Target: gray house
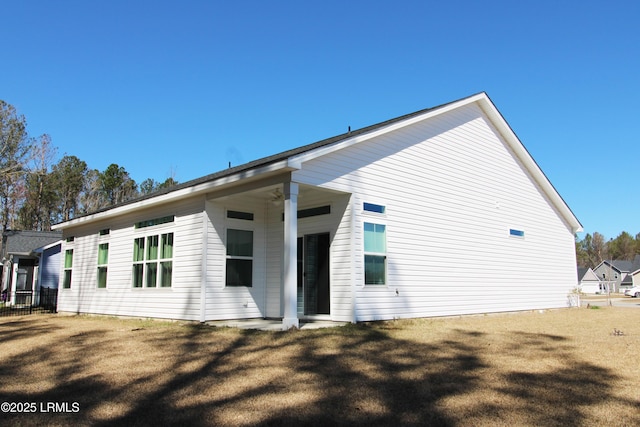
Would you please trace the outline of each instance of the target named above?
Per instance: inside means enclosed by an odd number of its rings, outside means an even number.
[[[46,276],[49,287],[57,288],[59,269],[59,262],[55,263],[59,257],[62,233],[58,232],[30,231],[9,231],[2,233],[2,246],[0,250],[0,255],[2,259],[2,267],[1,284],[2,292],[1,297],[3,302],[13,305],[26,305],[38,303],[40,290],[39,269],[42,260],[50,263],[50,267],[47,271],[55,269],[55,275]]]

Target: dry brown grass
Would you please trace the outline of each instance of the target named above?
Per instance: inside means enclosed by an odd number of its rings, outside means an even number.
[[[348,326],[332,329],[273,333],[210,327],[190,324],[104,318],[45,315],[0,319],[0,402],[79,402],[79,413],[0,413],[0,424],[7,425],[327,425],[442,425],[446,426],[521,425],[569,426],[590,425],[640,425],[640,309],[610,307],[441,319],[422,319]],[[614,328],[624,335],[612,335]]]

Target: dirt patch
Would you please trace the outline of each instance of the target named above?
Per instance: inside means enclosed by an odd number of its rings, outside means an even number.
[[[447,426],[518,425],[574,426],[583,425],[640,425],[640,326],[638,310],[610,307],[441,319],[424,319],[366,324],[319,330],[279,332],[259,332],[181,323],[45,315],[0,319],[0,402],[36,404],[34,413],[10,412],[0,415],[6,425],[289,425],[329,424],[362,425],[443,425]]]

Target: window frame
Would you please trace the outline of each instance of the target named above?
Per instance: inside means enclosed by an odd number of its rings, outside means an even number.
[[[377,221],[364,221],[362,229],[363,233],[363,282],[364,286],[388,286],[388,263],[387,232],[387,225],[385,222]],[[376,233],[376,227],[383,227],[382,231],[383,242],[382,240],[383,250],[371,250],[371,248],[367,249],[367,225],[373,226],[374,228],[373,232]],[[368,276],[373,275],[377,276],[379,273],[367,273],[367,266],[368,268],[367,258],[380,259],[382,260],[382,282],[378,281],[367,281]],[[377,246],[375,242],[373,246]]]
[[[227,227],[225,231],[225,254],[224,281],[225,287],[236,288],[249,288],[253,287],[253,280],[255,248],[255,230],[252,228],[244,227],[234,224]],[[251,233],[251,255],[244,255],[230,254],[229,239],[229,231],[234,231]],[[250,261],[250,281],[248,284],[230,283],[230,277],[229,270],[231,261],[245,261],[245,264]]]
[[[133,244],[131,284],[131,289],[171,289],[173,286],[173,267],[175,256],[175,231],[166,229],[164,230],[155,230],[152,232],[141,233],[133,238]],[[153,247],[150,243],[154,243]]]
[[[109,248],[109,242],[98,242],[98,252],[96,286],[99,289],[106,289],[107,287],[108,270]],[[101,251],[102,247],[106,247],[105,256],[104,262],[101,262]],[[102,281],[101,278],[104,274],[104,278]],[[103,286],[100,285],[103,283]]]
[[[382,204],[363,201],[362,206],[362,212],[368,215],[386,216],[386,211],[387,207],[386,204]]]
[[[520,239],[524,239],[525,237],[525,232],[524,228],[520,227],[513,227],[509,229],[509,237],[514,238]]]
[[[152,227],[156,227],[161,225],[170,224],[175,224],[175,215],[168,215],[165,216],[137,222],[134,225],[134,229],[138,230],[147,228]]]
[[[62,289],[71,289],[72,281],[73,260],[74,248],[73,247],[69,248],[65,248],[63,263]],[[69,263],[66,261],[69,260]]]
[[[228,219],[235,220],[250,221],[254,221],[255,214],[252,212],[237,210],[228,209],[226,213],[226,218]]]

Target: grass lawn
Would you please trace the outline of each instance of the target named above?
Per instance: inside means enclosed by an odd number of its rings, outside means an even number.
[[[263,332],[211,327],[185,323],[46,315],[0,318],[0,402],[36,403],[36,413],[0,413],[0,425],[239,425],[397,425],[488,426],[534,425],[539,426],[640,426],[640,309],[605,307],[452,318],[408,320],[355,325],[321,330],[278,332]],[[49,403],[67,403],[70,412],[42,411]]]

